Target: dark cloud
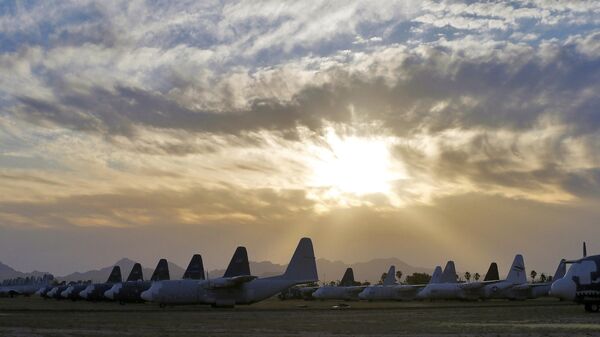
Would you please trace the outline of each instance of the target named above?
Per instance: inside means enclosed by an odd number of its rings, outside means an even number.
[[[87,92],[65,85],[56,73],[48,78],[56,96],[56,101],[38,99],[23,94],[18,97],[21,117],[34,121],[48,121],[74,129],[132,136],[135,125],[209,133],[239,134],[248,131],[267,130],[291,132],[300,125],[319,131],[324,121],[346,123],[355,118],[372,121],[382,121],[400,136],[425,129],[435,133],[450,128],[467,128],[477,127],[525,129],[533,128],[542,116],[553,116],[573,125],[573,133],[595,133],[600,125],[599,97],[589,93],[592,88],[600,88],[600,58],[583,57],[572,45],[566,45],[557,55],[548,55],[549,61],[541,58],[540,51],[533,48],[521,48],[520,55],[513,57],[508,55],[515,46],[504,46],[485,57],[474,57],[443,48],[432,48],[426,56],[410,55],[392,75],[398,80],[390,87],[384,79],[341,69],[330,70],[331,81],[321,85],[308,85],[288,100],[273,98],[253,99],[246,108],[232,109],[233,103],[226,101],[222,102],[224,109],[198,110],[185,101],[177,100],[165,93],[134,87],[95,88]],[[181,82],[179,90],[194,88],[195,83]],[[350,104],[356,109],[353,115],[349,110]]]

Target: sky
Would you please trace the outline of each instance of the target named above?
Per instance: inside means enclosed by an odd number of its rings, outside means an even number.
[[[353,263],[379,257],[397,257],[415,266],[432,267],[454,258],[458,269],[485,272],[490,261],[497,261],[504,275],[515,253],[524,253],[526,266],[551,273],[561,258],[581,256],[580,242],[587,239],[590,253],[600,253],[600,203],[600,3],[596,1],[335,1],[12,1],[0,1],[0,261],[24,271],[36,269],[60,274],[106,266],[125,256],[153,266],[160,256],[184,266],[193,253],[202,253],[207,269],[224,267],[237,245],[247,246],[251,260],[286,263],[301,236],[312,237],[317,257]]]

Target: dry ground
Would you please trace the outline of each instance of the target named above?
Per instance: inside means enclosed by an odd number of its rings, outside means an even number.
[[[397,336],[581,336],[600,335],[600,314],[585,313],[582,307],[552,299],[546,299],[523,302],[493,301],[485,302],[344,302],[351,307],[342,309],[331,308],[340,302],[301,301],[297,300],[283,301],[273,299],[249,306],[242,306],[231,309],[214,309],[204,306],[168,307],[163,310],[152,304],[121,305],[113,303],[95,303],[48,300],[33,297],[29,298],[0,298],[0,336],[238,336]]]

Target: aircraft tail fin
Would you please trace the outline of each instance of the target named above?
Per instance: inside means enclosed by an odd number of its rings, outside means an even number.
[[[284,274],[281,276],[285,279],[292,280],[302,283],[314,282],[318,281],[318,274],[316,264],[314,251],[312,242],[310,238],[302,238],[299,242],[297,247]]]
[[[442,283],[457,283],[457,275],[456,273],[454,261],[448,261],[442,273],[441,280]]]
[[[142,268],[140,263],[135,263],[126,281],[143,281],[143,275]]]
[[[202,258],[200,254],[194,254],[190,261],[188,266],[183,275],[183,279],[192,279],[203,280],[205,279],[203,262]]]
[[[493,261],[490,265],[488,270],[486,274],[485,273],[484,281],[495,281],[500,279],[499,275],[498,268],[497,264],[494,262]]]
[[[383,285],[392,285],[396,284],[395,267],[393,264],[389,269],[384,280],[383,281]]]
[[[526,273],[525,268],[523,256],[521,254],[517,254],[514,259],[510,270],[507,276],[507,281],[511,281],[513,284],[517,284],[526,283],[527,281]]]
[[[151,280],[152,281],[157,281],[168,280],[170,279],[168,263],[166,259],[160,259],[152,275]]]
[[[566,273],[566,265],[565,261],[567,260],[562,259],[559,264],[555,273],[552,279],[552,281],[555,281],[559,279],[563,278]]]
[[[237,247],[225,273],[223,277],[232,277],[244,275],[251,275],[250,272],[248,256],[246,248],[241,246]]]
[[[122,282],[122,280],[121,271],[119,266],[114,266],[108,278],[106,283],[118,283]]]
[[[339,284],[339,286],[354,286],[355,282],[353,271],[353,269],[351,268],[347,268]]]
[[[440,266],[436,266],[433,273],[431,278],[429,282],[430,284],[441,283],[441,280],[442,270]]]

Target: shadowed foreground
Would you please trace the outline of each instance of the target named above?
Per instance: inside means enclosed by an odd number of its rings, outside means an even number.
[[[577,336],[600,335],[600,315],[585,313],[582,307],[550,299],[521,302],[494,301],[470,303],[454,302],[384,302],[378,303],[356,302],[345,302],[351,307],[340,309],[331,308],[339,302],[281,301],[274,299],[250,306],[237,307],[233,309],[214,309],[204,306],[174,307],[163,309],[151,304],[120,305],[113,303],[62,302],[33,298],[0,298],[0,336],[196,336],[200,335],[237,336],[271,336],[390,335],[428,336],[436,335],[509,336]]]

